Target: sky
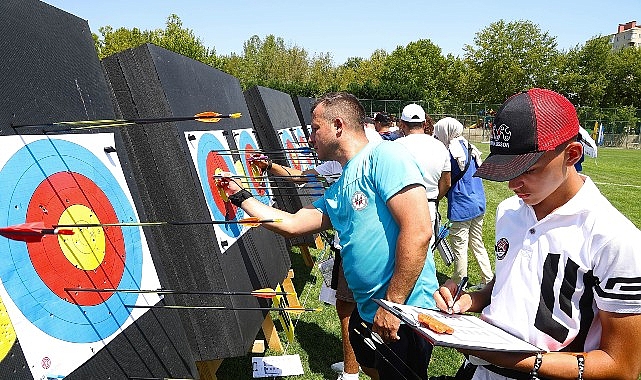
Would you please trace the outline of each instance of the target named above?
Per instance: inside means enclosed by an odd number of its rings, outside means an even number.
[[[262,39],[271,34],[282,38],[288,46],[300,46],[311,55],[329,53],[337,66],[351,57],[369,58],[376,49],[383,49],[389,53],[398,47],[420,39],[428,39],[441,48],[444,55],[451,54],[462,57],[464,45],[474,45],[474,36],[492,23],[502,19],[506,21],[530,20],[539,26],[541,31],[555,37],[560,49],[567,50],[596,36],[616,33],[618,24],[636,20],[641,24],[641,0],[485,0],[481,1],[471,0],[400,0],[394,1],[372,0],[368,1],[342,0],[307,1],[303,0],[231,0],[219,1],[209,0],[45,0],[45,2],[88,21],[91,31],[97,34],[102,26],[148,29],[163,29],[168,15],[175,14],[179,16],[185,28],[191,29],[207,48],[215,48],[217,54],[242,53],[243,43],[255,34]]]

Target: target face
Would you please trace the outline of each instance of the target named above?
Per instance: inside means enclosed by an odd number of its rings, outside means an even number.
[[[224,191],[217,184],[215,176],[223,172],[230,172],[241,176],[245,175],[239,161],[236,165],[232,158],[231,152],[222,131],[193,131],[184,133],[188,144],[212,219],[213,220],[238,220],[244,218],[245,214],[243,210],[233,205],[228,199]],[[231,223],[214,225],[214,228],[221,252],[224,252],[248,229],[240,224]]]
[[[129,293],[68,292],[67,288],[117,288],[140,289],[143,284],[160,286],[141,228],[135,227],[91,227],[87,228],[72,228],[74,235],[44,235],[40,241],[28,242],[0,238],[0,279],[8,297],[3,296],[28,361],[39,363],[32,367],[46,372],[52,370],[69,373],[106,344],[144,312],[124,306],[140,304],[140,295]],[[0,157],[3,164],[0,174],[0,226],[10,226],[40,221],[47,227],[62,224],[137,222],[138,218],[116,155],[99,159],[96,154],[107,155],[102,148],[113,144],[113,134],[95,135],[46,138],[35,136],[4,136],[0,144],[7,148]],[[63,360],[61,348],[80,351],[75,358]],[[77,348],[88,343],[100,343],[86,348]],[[46,356],[47,369],[40,365]],[[48,339],[55,343],[45,348]]]
[[[248,176],[246,184],[249,185],[250,190],[256,199],[266,204],[272,204],[270,191],[271,190],[269,182],[261,170],[254,165],[252,165],[250,160],[253,154],[260,152],[257,142],[253,134],[251,129],[235,130],[234,132],[235,140],[240,152],[241,160],[244,170]]]
[[[309,144],[301,127],[296,128],[282,129],[277,132],[280,137],[281,143],[290,166],[302,171],[315,167],[313,155],[309,150]]]
[[[314,161],[314,157],[311,151],[309,142],[302,128],[300,126],[293,129],[293,134],[298,144],[298,148],[306,148],[305,150],[301,150],[301,152],[298,156],[301,163],[302,170],[307,170],[312,168],[316,166]]]

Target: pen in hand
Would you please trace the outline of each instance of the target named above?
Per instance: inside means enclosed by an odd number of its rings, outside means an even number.
[[[452,305],[448,307],[448,313],[452,314],[453,310],[453,306],[454,304],[460,296],[467,283],[468,279],[467,275],[466,277],[463,277],[458,285],[455,293],[452,300]]]

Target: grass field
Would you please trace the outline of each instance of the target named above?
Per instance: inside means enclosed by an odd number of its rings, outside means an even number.
[[[292,266],[295,273],[294,284],[302,304],[307,307],[322,307],[323,311],[316,313],[304,313],[296,322],[296,340],[287,346],[285,354],[300,354],[305,374],[290,379],[336,379],[336,374],[331,371],[330,365],[342,358],[338,318],[333,307],[325,305],[318,301],[321,277],[317,268],[311,269],[305,266],[298,251],[295,247],[292,256]],[[626,150],[610,148],[601,148],[597,159],[587,158],[583,165],[583,173],[590,176],[607,198],[638,227],[641,227],[641,150]],[[494,212],[499,202],[511,195],[505,183],[485,182],[487,202],[487,211],[485,219],[484,241],[493,263],[492,250],[494,243]],[[433,354],[429,370],[430,376],[453,375],[462,361],[462,356],[454,350],[436,347]],[[217,372],[218,379],[252,379],[251,353],[244,357],[225,359]],[[448,278],[452,271],[436,254],[437,274],[441,282]],[[471,283],[479,283],[480,277],[477,265],[471,254],[469,262],[469,275]],[[487,155],[489,149],[487,144],[475,143]],[[317,260],[325,253],[315,249],[313,253]],[[280,340],[286,345],[286,336],[279,331]],[[281,355],[268,350],[264,355]],[[446,216],[445,206],[443,201],[441,214]],[[367,376],[361,375],[361,379],[367,379]]]

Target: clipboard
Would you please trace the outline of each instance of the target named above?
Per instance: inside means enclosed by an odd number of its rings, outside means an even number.
[[[434,345],[453,348],[486,351],[498,351],[520,353],[534,353],[547,351],[510,334],[503,330],[484,321],[476,316],[468,314],[448,314],[438,310],[421,308],[413,306],[399,304],[380,299],[374,299],[376,303],[394,315]],[[421,326],[418,322],[418,313],[426,314],[446,324],[455,330],[452,334],[440,334]]]

